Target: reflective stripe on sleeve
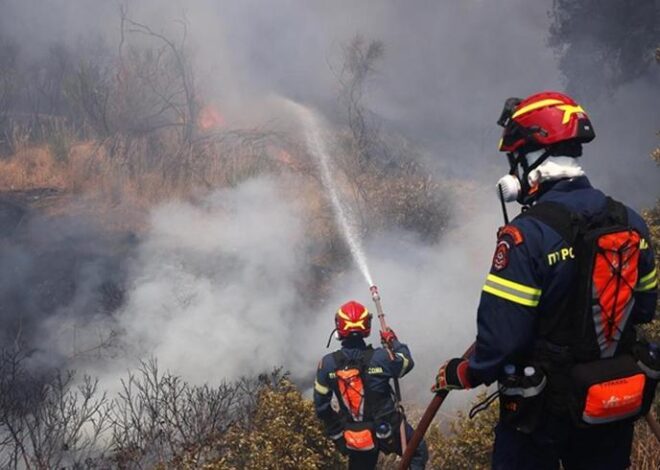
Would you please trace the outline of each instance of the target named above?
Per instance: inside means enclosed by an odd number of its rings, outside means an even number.
[[[324,386],[317,381],[319,380],[315,380],[314,387],[315,391],[322,395],[326,395],[330,393],[330,389],[328,387]]]
[[[635,289],[635,290],[639,292],[643,292],[651,290],[658,286],[657,271],[655,268],[650,273],[640,278]]]
[[[538,306],[540,297],[543,292],[539,289],[514,282],[500,277],[493,274],[488,274],[483,291],[496,296],[521,305],[532,307]]]
[[[400,353],[396,353],[396,355],[402,358],[403,362],[403,364],[400,372],[398,377],[402,377],[406,372],[409,366],[410,361],[408,359],[404,354]]]

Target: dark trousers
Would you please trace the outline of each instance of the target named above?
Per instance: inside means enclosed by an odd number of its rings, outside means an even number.
[[[391,437],[387,440],[378,442],[379,449],[367,452],[359,452],[349,451],[349,470],[370,470],[375,469],[378,459],[379,450],[388,453],[395,453],[402,456],[400,433],[397,427],[396,432],[393,432]],[[413,456],[410,466],[410,470],[424,470],[428,459],[428,451],[425,441],[422,440]],[[409,424],[406,424],[406,434],[408,441],[412,437],[413,429]]]
[[[630,466],[630,457],[633,435],[633,423],[624,422],[601,425],[583,429],[574,427],[568,419],[550,416],[537,430],[530,434],[523,434],[501,423],[495,428],[495,441],[492,466],[493,470],[559,470],[560,461],[564,470],[624,470]]]

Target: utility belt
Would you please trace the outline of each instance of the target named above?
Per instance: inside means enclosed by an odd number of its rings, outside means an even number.
[[[507,365],[498,385],[501,422],[521,432],[530,433],[536,429],[544,412],[562,416],[568,415],[577,427],[587,427],[628,420],[633,421],[648,413],[654,398],[657,385],[660,380],[660,350],[657,345],[638,341],[628,353],[609,358],[577,363],[571,359],[567,349],[548,344],[546,348],[535,355],[536,361],[530,364]]]
[[[346,448],[352,451],[363,452],[380,449],[387,453],[394,443],[397,437],[396,431],[400,425],[402,417],[399,412],[394,411],[385,416],[379,417],[372,421],[351,422],[347,422],[344,427],[343,435],[346,446]]]

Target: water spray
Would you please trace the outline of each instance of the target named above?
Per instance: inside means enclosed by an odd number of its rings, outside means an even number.
[[[288,100],[289,104],[294,107],[304,124],[306,141],[308,148],[317,161],[322,183],[329,195],[336,221],[353,257],[365,280],[370,287],[374,284],[367,263],[366,258],[362,249],[359,238],[355,230],[355,224],[350,221],[333,181],[329,160],[329,153],[321,132],[321,125],[319,119],[313,111],[306,107]]]
[[[329,153],[321,133],[321,126],[318,118],[310,109],[292,101],[287,101],[294,108],[302,120],[305,128],[306,142],[311,154],[316,158],[320,171],[321,180],[330,197],[337,223],[355,261],[369,287],[372,299],[375,304],[381,332],[385,332],[389,329],[385,321],[385,317],[378,288],[374,284],[360,241],[355,230],[355,225],[349,220],[333,181],[329,160]],[[405,413],[401,404],[401,393],[398,378],[393,378],[395,397],[395,405],[401,416],[400,433],[402,451],[405,452],[407,445]],[[383,346],[387,352],[390,360],[395,360],[395,355],[389,343],[383,341]]]

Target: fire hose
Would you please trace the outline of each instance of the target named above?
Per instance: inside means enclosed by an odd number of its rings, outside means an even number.
[[[449,392],[448,390],[443,390],[437,393],[427,408],[415,430],[403,454],[399,468],[399,470],[408,470],[412,457],[424,436],[434,418]],[[646,422],[660,444],[660,425],[650,410],[645,416]],[[473,354],[476,344],[474,342],[463,355],[462,358],[467,359]]]
[[[393,378],[395,397],[395,405],[401,417],[400,428],[399,430],[402,453],[405,453],[407,449],[406,422],[404,411],[401,402],[401,393],[398,378]],[[381,332],[386,332],[388,329],[387,325],[385,321],[385,317],[381,302],[381,300],[377,286],[373,285],[370,288],[372,299],[376,307]],[[390,344],[383,342],[383,344],[389,356],[390,360],[394,360],[395,356]]]
[[[410,462],[414,453],[421,442],[426,432],[449,392],[448,390],[443,390],[435,394],[436,395],[428,406],[420,421],[416,427],[407,447],[403,453],[400,465],[398,470],[408,470]],[[475,342],[465,352],[462,357],[466,359],[470,357],[473,353],[475,348]]]

